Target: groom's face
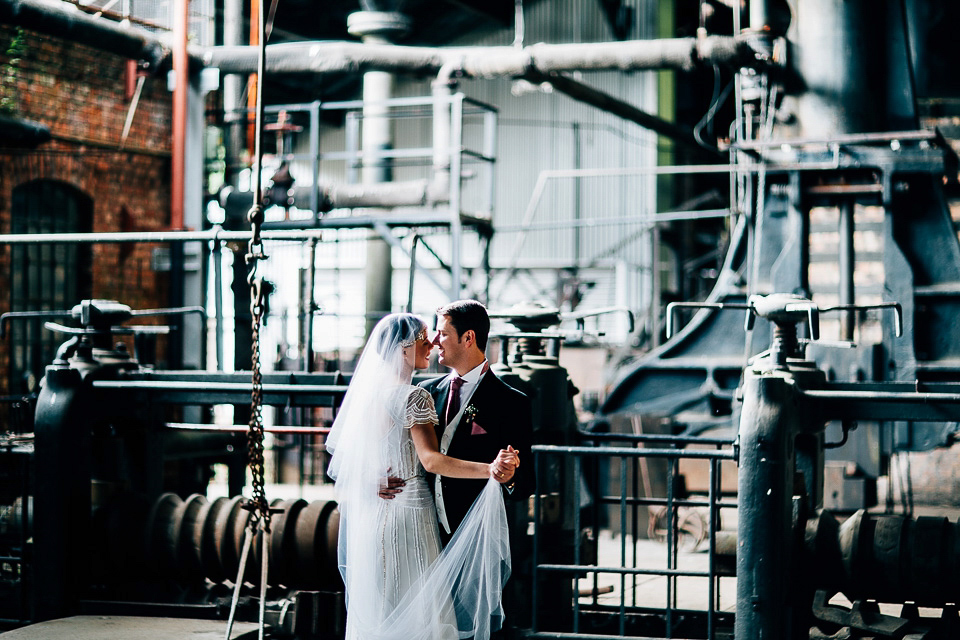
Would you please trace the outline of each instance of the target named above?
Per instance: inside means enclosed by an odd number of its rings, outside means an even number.
[[[445,367],[455,368],[466,359],[468,345],[463,341],[450,321],[449,316],[438,315],[437,334],[433,342],[439,349],[439,363]]]

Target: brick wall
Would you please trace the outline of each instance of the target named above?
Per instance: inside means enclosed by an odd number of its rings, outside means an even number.
[[[51,129],[52,140],[35,147],[10,147],[0,142],[0,233],[11,232],[11,195],[15,187],[33,179],[62,180],[93,199],[93,232],[166,230],[169,226],[170,206],[171,93],[167,92],[165,75],[146,77],[128,138],[120,145],[130,101],[125,94],[126,59],[85,46],[6,26],[0,26],[0,99],[0,108],[6,107],[8,115],[42,123]],[[134,309],[169,306],[167,274],[151,269],[151,256],[156,245],[94,245],[93,297],[118,300]],[[0,244],[0,292],[10,292],[10,248]],[[0,344],[0,394],[7,393],[9,364],[8,346]],[[10,309],[10,293],[0,293],[0,313]]]

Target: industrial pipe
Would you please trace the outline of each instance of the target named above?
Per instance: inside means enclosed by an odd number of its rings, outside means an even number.
[[[780,371],[765,373],[747,369],[742,383],[743,399],[739,432],[740,451],[738,481],[737,612],[735,622],[735,637],[739,640],[764,640],[768,638],[791,638],[793,608],[789,598],[791,591],[788,579],[792,565],[791,549],[792,495],[794,468],[794,439],[799,430],[797,412],[789,409],[795,402],[794,384],[791,375]]]
[[[40,123],[6,115],[0,115],[0,141],[7,143],[34,145],[49,141],[52,137],[49,127]]]
[[[386,208],[424,206],[449,202],[448,186],[439,180],[423,180],[363,184],[352,184],[340,183],[319,185],[320,201],[319,213],[336,209],[359,208]],[[224,187],[220,195],[220,203],[225,209],[234,210],[243,207],[249,208],[253,198],[252,192],[243,192]],[[293,205],[299,208],[309,209],[315,187],[311,186],[293,188]]]
[[[392,182],[392,161],[384,152],[392,148],[393,142],[388,102],[394,91],[394,76],[391,70],[379,69],[367,69],[363,75],[363,118],[361,152],[363,161],[361,179],[362,185],[374,185]],[[367,315],[366,335],[370,335],[381,314],[392,307],[392,249],[388,242],[382,239],[372,238],[367,241],[366,252],[366,269],[365,304]],[[401,13],[365,10],[350,14],[347,20],[348,32],[364,41],[363,46],[378,46],[389,45],[393,40],[409,31],[409,19]]]
[[[173,68],[175,79],[172,110],[172,151],[170,221],[171,230],[184,229],[186,141],[186,127],[189,86],[189,77],[187,49],[188,25],[188,0],[177,0],[174,4],[174,31],[175,45],[173,55]]]
[[[801,125],[798,137],[833,137],[845,134],[888,130],[885,105],[878,102],[878,96],[885,96],[889,76],[887,48],[886,12],[877,11],[877,4],[866,0],[805,0],[801,3],[794,0],[796,5],[789,33],[791,44],[791,65],[797,76],[803,79],[804,91],[797,96],[796,114]]]
[[[170,54],[168,47],[154,34],[142,29],[121,24],[84,13],[76,7],[66,2],[45,2],[41,0],[0,0],[0,23],[17,26],[48,35],[56,36],[128,58],[145,61],[153,69],[159,67]]]
[[[620,99],[561,74],[555,73],[545,74],[535,69],[530,69],[524,77],[534,84],[549,82],[555,89],[576,100],[595,107],[635,123],[654,132],[699,151],[708,151],[717,155],[722,155],[718,148],[698,142],[691,130],[644,111]]]
[[[668,69],[690,71],[701,65],[718,65],[761,67],[769,62],[747,37],[705,36],[696,38],[657,39],[621,42],[557,44],[538,43],[527,47],[408,47],[382,43],[328,42],[304,42],[282,43],[268,46],[267,73],[328,73],[359,72],[373,69],[400,73],[434,75],[447,63],[456,63],[462,76],[475,78],[520,77],[533,68],[545,74],[575,71],[627,71]],[[172,53],[162,40],[148,31],[86,14],[65,3],[47,3],[40,0],[0,0],[0,22],[56,36],[130,58],[146,61],[154,69],[166,61]],[[190,59],[218,69],[224,74],[250,74],[257,70],[258,46],[222,46],[205,48],[190,47]]]
[[[544,73],[556,73],[568,71],[624,71],[670,69],[692,71],[700,65],[761,66],[767,63],[746,39],[727,36],[708,36],[700,38],[681,38],[599,43],[552,44],[540,43],[523,48],[507,47],[454,47],[448,48],[418,47],[346,42],[304,42],[282,43],[269,46],[267,71],[274,73],[344,73],[364,71],[370,69],[426,75],[437,74],[445,64],[456,63],[466,78],[522,77],[532,68]],[[201,56],[206,65],[219,68],[222,73],[248,73],[256,66],[256,47],[215,47],[203,50]]]

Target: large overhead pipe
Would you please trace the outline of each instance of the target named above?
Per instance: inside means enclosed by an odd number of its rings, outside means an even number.
[[[705,36],[696,38],[663,39],[600,43],[548,44],[540,43],[525,47],[456,47],[446,48],[397,46],[389,43],[323,42],[282,43],[268,46],[266,71],[270,73],[303,72],[324,73],[365,71],[371,69],[435,76],[446,63],[459,61],[460,74],[467,77],[484,78],[522,76],[530,67],[546,73],[617,70],[624,71],[670,69],[689,71],[702,64],[759,67],[769,64],[766,55],[757,49],[754,37]],[[56,36],[130,58],[146,61],[154,68],[166,62],[172,53],[163,39],[148,31],[87,14],[67,3],[49,3],[42,0],[0,0],[0,23],[20,26],[37,32]],[[222,73],[254,74],[257,66],[257,46],[222,46],[208,48],[190,47],[190,59],[221,69]]]
[[[388,35],[375,35],[380,21],[387,20],[387,31],[398,31],[391,12],[363,11],[357,13],[350,33],[363,38],[363,43],[343,42],[317,42],[285,43],[268,46],[267,73],[397,72],[444,76],[449,79],[453,69],[459,76],[479,78],[509,77],[546,78],[567,95],[630,120],[684,144],[691,141],[692,136],[669,123],[560,74],[566,71],[627,71],[661,69],[691,70],[701,64],[757,67],[768,64],[768,54],[756,37],[744,38],[720,36],[604,43],[547,44],[541,43],[525,47],[463,47],[441,48],[395,46]],[[170,51],[148,32],[130,29],[75,11],[53,8],[37,0],[0,0],[0,18],[46,33],[55,34],[135,58],[144,58],[147,44],[155,52],[151,64],[159,64]],[[247,74],[256,71],[258,47],[233,45],[191,51],[208,66],[219,68],[223,74]],[[233,98],[232,87],[224,86],[228,97]],[[445,85],[442,79],[437,82],[440,92]],[[443,191],[439,182],[431,191]],[[445,176],[442,171],[436,175],[440,182]],[[71,30],[75,21],[83,27]]]
[[[446,63],[456,63],[462,76],[478,78],[510,77],[523,76],[531,68],[547,73],[574,71],[626,71],[668,69],[691,71],[700,65],[763,66],[768,61],[747,39],[727,36],[706,36],[698,38],[663,39],[620,42],[560,44],[539,43],[522,48],[508,47],[409,47],[386,44],[341,42],[308,42],[282,43],[268,46],[267,72],[276,73],[312,73],[359,72],[370,69],[427,75],[437,74]],[[217,67],[224,73],[247,73],[256,67],[256,49],[249,47],[216,47],[203,50],[200,56],[208,66]]]
[[[659,117],[646,112],[618,98],[558,73],[545,74],[537,70],[531,70],[525,75],[526,79],[535,84],[548,82],[557,90],[574,99],[598,108],[630,121],[670,139],[700,151],[707,151],[720,155],[720,150],[715,147],[699,143],[691,130]]]
[[[146,61],[152,69],[159,67],[170,55],[169,47],[154,34],[142,29],[125,25],[84,13],[75,6],[65,2],[45,2],[41,0],[0,0],[0,24],[16,25],[40,33],[59,37],[132,59]]]
[[[446,178],[436,178],[432,180],[423,179],[406,181],[363,184],[331,183],[319,185],[320,199],[319,212],[326,212],[336,209],[371,208],[422,207],[447,203],[449,199],[449,185]],[[220,204],[229,212],[249,209],[253,199],[252,192],[238,191],[229,186],[220,191]],[[293,188],[293,205],[299,208],[310,209],[315,187],[311,185]]]

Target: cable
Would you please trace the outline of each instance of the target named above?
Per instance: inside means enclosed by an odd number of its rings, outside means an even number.
[[[726,99],[733,87],[733,79],[730,80],[721,92],[717,93],[717,88],[719,87],[720,75],[719,67],[714,64],[714,95],[710,106],[705,114],[694,128],[693,133],[695,139],[702,147],[713,150],[714,146],[707,143],[701,138],[701,133],[705,126],[709,126],[708,134],[713,138],[713,120],[719,108]]]

